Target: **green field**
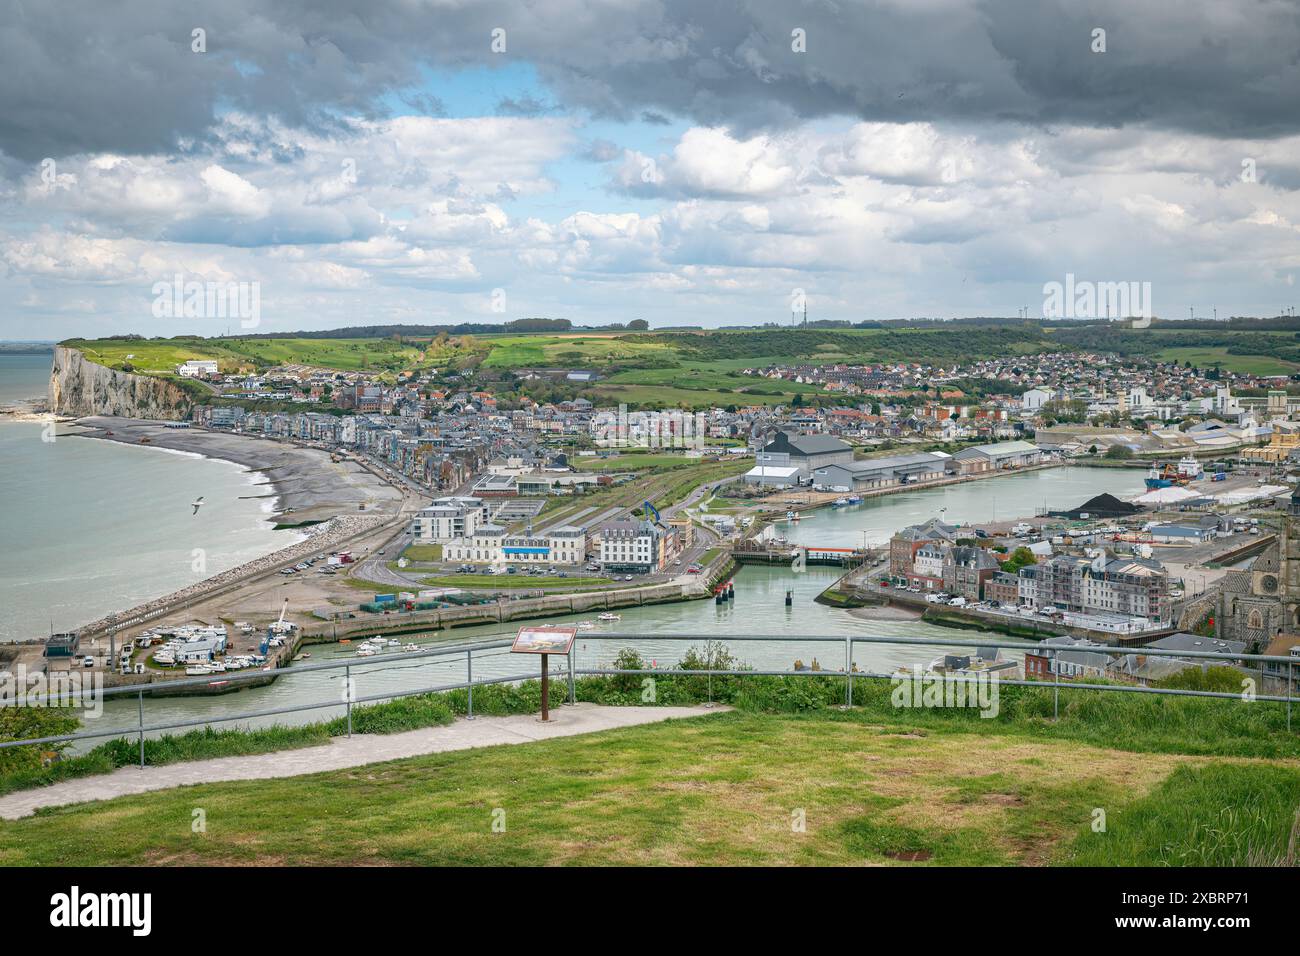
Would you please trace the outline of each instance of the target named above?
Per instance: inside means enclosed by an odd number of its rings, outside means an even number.
[[[640,342],[610,333],[590,333],[555,336],[548,335],[487,337],[479,340],[489,351],[483,364],[490,368],[572,368],[599,367],[619,363],[644,364],[675,361],[675,350],[668,346],[650,342]]]
[[[630,452],[610,457],[586,457],[576,456],[569,460],[575,470],[594,472],[610,472],[633,471],[646,468],[665,469],[701,464],[700,457],[689,457],[680,453],[638,453]]]
[[[1209,761],[1173,753],[1137,753],[1062,738],[1051,732],[1015,734],[997,720],[943,728],[859,713],[776,714],[740,711],[549,741],[441,754],[295,778],[202,785],[44,811],[34,817],[0,823],[0,864],[9,865],[877,865],[1278,865],[1286,862],[1300,782],[1298,766],[1258,760]],[[445,708],[414,721],[397,717],[391,729],[444,722]],[[190,826],[194,807],[206,808],[207,832],[195,834]],[[1098,807],[1107,815],[1104,833],[1092,829]],[[492,826],[504,810],[504,830]]]
[[[223,373],[242,371],[251,372],[282,364],[300,364],[347,371],[367,370],[394,371],[448,361],[455,349],[431,346],[423,348],[386,339],[213,339],[179,338],[163,340],[104,339],[96,340],[70,340],[62,344],[79,349],[92,361],[113,368],[131,367],[142,373],[171,373],[179,363],[192,359],[216,359]]]
[[[1164,349],[1156,353],[1156,357],[1164,361],[1189,362],[1195,367],[1206,369],[1216,364],[1229,371],[1262,376],[1289,375],[1300,369],[1300,365],[1265,355],[1241,355],[1229,353],[1226,348],[1173,347]]]
[[[222,372],[237,370],[245,360],[230,351],[205,340],[169,340],[143,341],[103,339],[94,341],[70,340],[62,344],[78,349],[91,361],[107,367],[120,369],[127,365],[143,373],[174,373],[176,366],[191,359],[218,359]]]

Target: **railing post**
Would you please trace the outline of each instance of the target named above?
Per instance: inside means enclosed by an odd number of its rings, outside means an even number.
[[[845,643],[845,659],[846,689],[845,708],[848,709],[852,707],[852,692],[853,686],[852,669],[852,636],[846,636]]]
[[[347,717],[347,735],[350,739],[352,735],[352,701],[354,694],[354,689],[350,675],[350,665],[345,667],[345,698]]]
[[[710,646],[709,656],[707,662],[707,670],[708,698],[705,706],[710,708],[713,706],[712,689],[712,675],[714,659],[712,650]]]
[[[138,696],[139,747],[141,769],[145,768],[144,722],[143,715],[143,689],[140,689]]]
[[[1291,733],[1291,692],[1295,685],[1295,678],[1291,675],[1292,663],[1287,660],[1287,734]]]
[[[474,720],[473,707],[473,686],[472,663],[472,649],[466,651],[467,669],[467,720]]]
[[[568,668],[569,702],[570,705],[576,705],[576,691],[574,670],[576,653],[575,648],[571,645],[568,655]]]
[[[1054,667],[1054,682],[1056,686],[1054,688],[1054,721],[1059,720],[1059,680],[1060,676],[1059,663],[1059,658],[1055,653],[1052,659]]]

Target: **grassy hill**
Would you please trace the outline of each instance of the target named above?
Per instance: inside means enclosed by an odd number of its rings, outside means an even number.
[[[743,375],[744,368],[781,364],[916,362],[949,365],[961,361],[1063,350],[1103,351],[1264,375],[1282,375],[1300,371],[1300,328],[1275,328],[1275,322],[1205,327],[1200,323],[1158,322],[1143,331],[1102,324],[1019,322],[898,325],[887,328],[770,328],[649,332],[585,331],[486,334],[362,335],[324,333],[213,338],[188,336],[165,339],[122,338],[66,341],[100,364],[161,375],[189,358],[217,358],[223,371],[256,371],[279,365],[300,365],[392,375],[403,370],[483,370],[479,380],[492,380],[524,370],[592,369],[602,376],[594,386],[565,386],[606,402],[642,406],[694,408],[754,404],[788,404],[797,397],[823,394],[817,386]]]
[[[999,716],[983,720],[970,711],[893,709],[887,684],[860,682],[853,711],[837,710],[843,683],[835,677],[795,679],[716,678],[714,692],[738,708],[732,712],[559,740],[435,755],[289,779],[204,785],[43,812],[25,820],[0,823],[0,864],[367,864],[938,865],[1281,865],[1290,862],[1300,791],[1300,736],[1287,732],[1282,709],[1253,702],[1063,692],[1061,718],[1053,722],[1049,689],[1004,688]],[[482,688],[475,701],[479,713],[525,712],[537,705],[536,681],[519,688]],[[422,710],[416,698],[357,716],[378,730],[409,728],[400,718]],[[662,703],[679,703],[703,697],[703,678],[665,676],[659,683]],[[638,698],[615,678],[580,680],[579,698],[608,702]],[[207,810],[208,832],[196,835],[189,828],[195,806]],[[496,810],[505,811],[505,832],[491,828]],[[445,697],[463,713],[463,691]],[[300,746],[323,739],[304,733]]]

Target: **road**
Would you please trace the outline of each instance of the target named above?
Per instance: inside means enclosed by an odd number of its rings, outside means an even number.
[[[359,562],[351,572],[353,578],[373,582],[379,587],[413,590],[423,587],[418,578],[388,567],[389,562],[396,560],[404,545],[409,542],[409,526],[404,526],[402,530],[377,547]],[[693,543],[673,564],[673,569],[655,574],[637,576],[637,584],[682,583],[694,580],[696,576],[686,574],[685,569],[693,563],[699,562],[705,552],[718,545],[720,539],[714,530],[695,526]],[[558,525],[582,522],[592,527],[627,516],[633,509],[625,505],[600,509],[589,507],[550,521],[536,529],[536,534]],[[741,476],[731,476],[698,486],[683,500],[664,508],[660,514],[665,518],[674,517],[695,505],[722,486],[738,480]],[[449,562],[445,570],[451,570],[456,562]],[[435,573],[434,568],[420,574]]]

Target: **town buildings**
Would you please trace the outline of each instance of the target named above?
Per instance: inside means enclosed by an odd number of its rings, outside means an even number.
[[[674,554],[680,550],[679,533],[670,527],[652,519],[612,521],[602,525],[599,530],[600,542],[599,561],[605,571],[613,573],[652,573],[662,570]]]
[[[445,561],[495,566],[504,564],[579,565],[587,560],[587,534],[585,529],[576,526],[564,525],[534,533],[510,534],[507,528],[498,524],[487,523],[479,525],[470,535],[452,540],[443,545],[443,557]]]
[[[1091,554],[1058,554],[1012,572],[1004,571],[997,553],[988,548],[959,542],[960,530],[934,520],[899,530],[889,543],[889,575],[899,585],[964,597],[971,601],[994,600],[1000,604],[1142,620],[1152,626],[1168,621],[1171,611],[1169,576],[1161,563],[1140,557],[1112,556],[1101,550]]]
[[[462,538],[472,538],[479,525],[487,523],[489,515],[487,504],[483,498],[447,496],[435,499],[418,513],[412,523],[414,538],[418,543],[440,543]]]

